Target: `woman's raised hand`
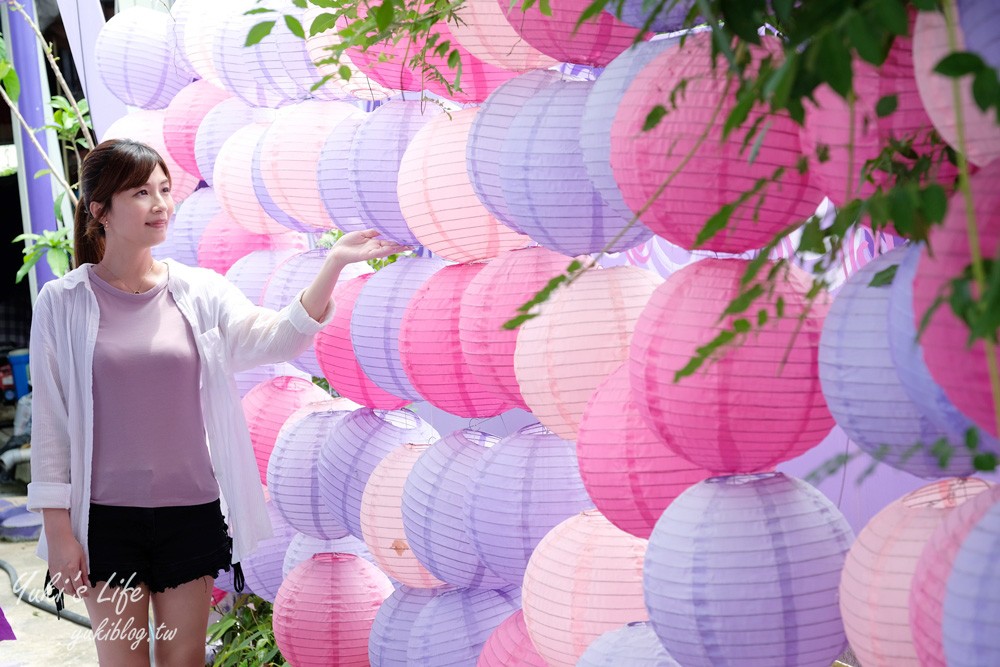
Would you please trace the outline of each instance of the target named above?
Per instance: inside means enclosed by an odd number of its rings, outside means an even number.
[[[380,237],[380,232],[373,229],[349,232],[338,239],[331,250],[332,254],[345,264],[381,258],[408,250],[408,247]]]

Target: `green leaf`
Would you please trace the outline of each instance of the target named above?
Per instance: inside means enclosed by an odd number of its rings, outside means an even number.
[[[20,92],[20,85],[18,76],[16,71],[12,67],[0,80],[4,88],[8,95],[14,103],[18,103]]]
[[[710,218],[696,236],[694,247],[697,248],[701,246],[716,235],[720,231],[726,227],[736,207],[734,204],[726,204]]]
[[[601,13],[608,4],[608,0],[594,0],[591,4],[586,7],[577,20],[574,30],[576,30],[580,25]]]
[[[336,28],[336,18],[334,14],[324,13],[317,16],[312,22],[309,29],[309,36],[314,36],[322,33],[330,29]]]
[[[291,33],[297,37],[304,38],[305,36],[304,30],[299,20],[291,15],[284,15],[284,22]]]
[[[893,265],[876,273],[876,274],[869,283],[868,287],[879,287],[891,285],[898,269],[898,265]]]
[[[879,0],[870,4],[875,14],[885,28],[896,35],[903,36],[907,35],[909,30],[909,19],[906,6],[901,0]]]
[[[991,107],[1000,107],[1000,84],[996,70],[989,68],[985,68],[976,73],[972,86],[972,94],[977,106],[983,111],[987,111]]]
[[[448,67],[452,69],[456,69],[460,66],[461,62],[461,56],[459,51],[456,49],[450,52],[448,56]]]
[[[974,427],[970,427],[965,431],[964,438],[964,444],[968,450],[974,452],[978,450],[980,443],[980,437],[978,429]]]
[[[860,13],[853,9],[848,12],[845,27],[846,34],[851,44],[863,60],[875,65],[881,65],[887,56],[888,52],[879,36],[873,29],[869,21],[864,18]]]
[[[936,183],[932,183],[921,191],[920,196],[922,209],[924,214],[931,223],[941,223],[944,219],[945,215],[947,211],[948,201],[947,193],[943,187]]]
[[[338,74],[343,80],[347,81],[351,78],[352,74],[351,68],[346,65],[341,65],[338,69]]]
[[[538,4],[539,10],[543,16],[552,17],[552,10],[550,4],[550,0],[538,0]]]
[[[898,96],[894,94],[881,97],[876,104],[875,110],[877,117],[884,118],[895,112],[898,106]]]
[[[52,173],[52,170],[47,168],[38,170],[33,177],[35,179],[41,178],[39,177]]]
[[[751,325],[748,319],[743,318],[739,318],[734,320],[732,324],[734,331],[743,334],[748,333],[751,329]]]
[[[852,66],[850,52],[840,40],[837,34],[833,32],[829,32],[819,41],[818,54],[823,64],[820,73],[825,76],[827,82],[833,90],[846,99],[852,88]]]
[[[308,4],[306,0],[292,0],[293,4],[297,7],[301,9],[306,9]]]
[[[974,467],[977,471],[990,472],[997,470],[998,460],[996,454],[989,452],[984,452],[973,457],[973,463]]]
[[[276,22],[272,20],[273,21],[267,21],[254,25],[248,33],[244,46],[247,47],[255,45],[262,41],[272,30]]]
[[[763,14],[766,8],[764,0],[720,0],[719,4],[721,16],[727,28],[744,41],[754,44],[760,44],[760,37],[758,30],[762,22]]]
[[[57,277],[61,277],[66,274],[69,269],[69,255],[64,251],[56,249],[50,249],[46,254],[47,261],[53,273]]]
[[[391,0],[383,0],[376,10],[375,15],[376,26],[379,32],[383,32],[387,30],[393,21],[395,13],[395,7]]]
[[[244,15],[254,15],[268,13],[273,13],[276,11],[273,9],[262,7],[258,7],[244,12]]]
[[[748,158],[748,164],[751,165],[755,162],[761,148],[764,140],[771,126],[771,122],[769,119],[757,135],[751,148]]]
[[[751,306],[753,302],[764,294],[764,287],[760,284],[755,284],[749,289],[741,293],[740,295],[733,299],[723,312],[721,316],[732,315],[745,312]]]
[[[951,52],[935,65],[934,71],[947,77],[957,78],[980,71],[986,67],[985,63],[978,55],[968,52]]]
[[[656,127],[667,113],[667,109],[662,105],[657,104],[648,113],[645,119],[642,130],[644,132],[650,131]]]

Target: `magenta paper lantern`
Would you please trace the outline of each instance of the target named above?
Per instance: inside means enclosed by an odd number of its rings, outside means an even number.
[[[226,278],[239,289],[254,305],[261,305],[263,293],[267,282],[277,266],[293,255],[297,254],[301,250],[293,249],[278,249],[276,250],[255,250],[237,260],[225,273]]]
[[[207,113],[219,103],[231,97],[229,94],[207,81],[199,80],[188,85],[174,96],[165,111],[163,135],[166,147],[172,158],[186,171],[203,180],[195,155],[195,141],[199,127]]]
[[[163,158],[170,174],[172,198],[176,204],[181,203],[198,188],[198,178],[182,169],[173,159],[167,150],[163,137],[164,111],[138,110],[121,117],[112,123],[101,138],[102,141],[110,139],[130,139],[144,143],[151,147]]]
[[[374,274],[367,274],[355,278],[338,286],[333,296],[336,307],[333,318],[315,337],[315,354],[323,375],[338,394],[352,399],[364,406],[391,410],[400,408],[409,403],[409,399],[398,397],[381,389],[365,375],[353,353],[350,328],[354,306],[364,284]]]
[[[191,266],[198,266],[198,248],[201,237],[209,223],[221,210],[214,192],[211,188],[202,188],[192,193],[184,202],[176,207],[175,213],[168,225],[168,233],[166,241],[152,249],[154,257],[158,259],[172,258],[181,263]]]
[[[840,585],[840,605],[847,637],[854,652],[866,667],[894,666],[917,663],[917,655],[910,626],[910,594],[914,584],[913,577],[921,555],[938,526],[955,509],[990,487],[982,480],[963,478],[950,478],[935,482],[912,492],[892,503],[875,516],[858,536],[847,557]]]
[[[682,47],[664,52],[643,68],[621,98],[611,131],[611,160],[614,176],[631,211],[642,210],[672,172],[679,172],[640,218],[653,232],[686,249],[694,249],[696,238],[709,218],[749,189],[758,178],[770,178],[778,166],[786,169],[780,180],[761,191],[767,196],[759,207],[755,199],[735,209],[726,228],[699,247],[709,250],[737,253],[762,247],[788,225],[812,216],[823,197],[809,185],[809,178],[794,168],[802,153],[796,124],[786,115],[768,115],[768,128],[751,165],[743,148],[741,132],[722,140],[723,123],[712,123],[706,138],[699,146],[707,119],[717,107],[724,119],[736,105],[736,87],[727,87],[725,66],[712,67],[711,32],[690,34]],[[649,110],[658,104],[671,108],[670,95],[681,81],[687,81],[686,93],[677,100],[677,108],[669,113],[650,131],[641,132]],[[756,61],[777,53],[773,38],[764,37],[764,46],[750,46],[750,53]],[[761,109],[751,110],[747,127],[765,112]]]
[[[351,144],[365,118],[365,115],[352,115],[337,123],[327,134],[320,151],[315,176],[321,200],[327,214],[337,228],[345,232],[363,230],[369,227],[361,218],[349,184],[349,161]]]
[[[315,65],[319,75],[317,79],[328,77],[333,77],[314,93],[317,97],[326,98],[343,93],[367,101],[380,101],[398,92],[384,87],[365,76],[357,66],[352,63],[346,54],[342,54],[337,65],[321,62],[332,57],[331,49],[342,41],[335,26],[330,27],[312,36],[306,28],[305,46],[309,57]],[[325,13],[323,9],[313,5],[308,5],[304,14],[304,27],[313,25],[314,21]],[[342,66],[348,66],[352,75],[346,81],[341,78],[338,69]],[[333,89],[328,94],[327,89]]]
[[[634,42],[640,31],[627,25],[607,13],[601,13],[577,26],[577,22],[588,4],[585,0],[560,0],[551,4],[551,16],[543,15],[537,3],[525,12],[520,4],[512,5],[504,0],[496,0],[510,24],[527,43],[558,61],[601,67],[607,64]]]
[[[368,78],[385,88],[402,91],[422,91],[424,87],[424,75],[410,66],[412,56],[410,39],[403,39],[394,44],[390,39],[379,43],[370,45],[364,50],[357,46],[348,47],[344,52],[352,63]],[[348,27],[350,21],[344,17],[340,17],[336,24],[338,31]],[[359,8],[359,20],[367,12]]]
[[[632,395],[627,363],[608,376],[593,393],[581,418],[577,440],[577,453],[581,476],[589,495],[605,517],[620,529],[641,538],[648,538],[664,509],[681,493],[692,485],[707,478],[712,474],[673,453],[647,425]]]
[[[470,370],[481,384],[488,387],[510,406],[526,408],[514,371],[514,356],[518,330],[503,329],[503,324],[517,315],[517,309],[532,299],[551,279],[564,272],[572,259],[541,247],[530,247],[503,253],[487,264],[470,282],[461,297],[459,335],[463,356]]]
[[[472,188],[465,166],[465,157],[470,128],[479,112],[479,108],[469,108],[433,118],[414,136],[400,162],[398,182],[399,206],[407,225],[419,243],[441,257],[458,262],[468,262],[492,258],[501,253],[528,244],[528,239],[502,224],[483,207]]]
[[[649,622],[637,621],[629,623],[622,628],[604,633],[592,642],[581,656],[577,667],[614,667],[627,664],[636,667],[682,667],[666,651]]]
[[[275,640],[284,657],[297,667],[323,667],[333,664],[345,667],[363,667],[368,665],[368,638],[379,607],[393,592],[393,586],[385,575],[365,560],[349,554],[318,554],[293,569],[275,599],[273,621]]]
[[[733,315],[719,322],[722,311],[743,289],[740,283],[749,261],[736,259],[704,259],[675,272],[656,291],[637,323],[628,359],[634,397],[646,422],[675,453],[712,472],[759,472],[801,454],[821,441],[834,425],[821,390],[817,360],[820,334],[828,303],[822,294],[810,303],[806,297],[812,281],[805,272],[791,265],[777,277],[773,299],[784,299],[784,315],[735,345],[724,347],[713,362],[698,368],[696,372],[675,382],[674,375],[723,327],[729,328]]]
[[[507,667],[511,665],[516,665],[520,667],[547,667],[547,663],[537,652],[528,634],[524,620],[523,611],[519,610],[502,622],[490,636],[482,648],[476,667]]]
[[[474,56],[484,62],[510,71],[523,72],[548,67],[557,63],[554,59],[543,54],[526,42],[508,22],[500,5],[494,0],[465,0],[457,14],[463,22],[448,25],[450,31],[456,42]]]
[[[645,599],[651,623],[667,652],[680,664],[692,667],[715,667],[720,665],[828,667],[846,647],[838,600],[838,581],[854,535],[844,517],[827,498],[806,482],[778,473],[767,474],[710,478],[685,491],[665,510],[650,538],[644,566]]]
[[[293,232],[270,234],[256,234],[250,233],[238,224],[225,212],[220,210],[211,220],[202,233],[198,247],[198,265],[225,275],[235,262],[254,251],[275,251],[284,250],[302,252],[307,250],[307,239],[305,235]]]
[[[290,364],[282,362],[277,364],[264,364],[248,370],[235,373],[234,378],[241,399],[258,385],[279,377],[285,376],[299,378],[311,382],[311,376],[299,370]]]
[[[443,664],[452,667],[474,667],[485,643],[494,630],[505,620],[520,608],[520,592],[517,587],[509,586],[497,590],[461,589],[445,592],[428,602],[420,612],[412,626],[407,648],[407,665],[411,667],[436,667]]]
[[[330,433],[321,448],[319,462],[320,494],[327,506],[355,538],[362,538],[360,518],[361,501],[366,484],[374,469],[384,457],[405,443],[433,443],[441,436],[418,416],[406,410],[387,411],[362,408],[355,411],[338,423],[338,428]]]
[[[464,522],[465,529],[479,557],[490,570],[512,585],[521,585],[530,554],[544,536],[554,527],[566,519],[594,506],[581,481],[573,443],[562,439],[537,423],[521,429],[503,439],[491,448],[476,465],[466,488]]]
[[[997,438],[1000,415],[995,414],[984,341],[980,339],[968,346],[969,330],[946,304],[935,311],[921,338],[925,360],[932,376],[955,406],[981,428]],[[951,200],[943,226],[934,229],[930,238],[933,249],[933,258],[926,248],[922,251],[913,288],[915,321],[919,324],[934,300],[948,282],[962,275],[972,261],[966,228],[966,210],[964,199],[957,193]],[[985,258],[996,257],[1000,244],[1000,193],[995,186],[1000,175],[1000,161],[995,161],[972,177],[971,184],[981,255]]]
[[[515,372],[524,400],[541,423],[563,438],[574,440],[585,407],[592,393],[607,376],[628,358],[631,339],[640,315],[662,279],[650,272],[630,266],[588,270],[567,288],[558,290],[542,308],[539,316],[520,326],[514,356]]]
[[[212,107],[201,120],[196,132],[194,144],[194,152],[199,174],[209,185],[213,185],[215,162],[222,147],[230,136],[253,121],[253,109],[237,98],[230,97]]]
[[[169,14],[142,7],[130,7],[116,14],[101,28],[93,48],[97,70],[109,91],[125,104],[145,109],[164,109],[174,96],[193,80],[193,74],[186,69],[183,59],[178,57],[173,29],[174,21]]]
[[[460,306],[462,293],[484,265],[460,264],[445,267],[435,273],[415,292],[402,319],[399,332],[399,348],[402,365],[412,385],[422,397],[436,407],[461,417],[491,417],[503,412],[509,408],[487,387],[479,383],[464,360],[459,339]]]
[[[289,544],[297,532],[294,527],[287,523],[276,508],[273,501],[269,498],[265,501],[274,536],[259,541],[254,549],[244,557],[241,563],[247,588],[256,595],[273,603],[284,578],[282,566]]]
[[[261,483],[266,485],[267,465],[279,432],[287,418],[299,409],[311,403],[329,400],[329,395],[310,381],[292,377],[278,377],[257,386],[242,399],[242,405],[252,441]]]
[[[414,588],[434,588],[446,584],[432,575],[417,559],[408,543],[404,529],[401,503],[404,485],[407,477],[418,459],[429,447],[425,444],[407,443],[389,453],[374,469],[366,484],[361,504],[361,527],[364,541],[380,568],[394,579]]]
[[[373,558],[362,541],[350,535],[335,539],[328,540],[316,538],[300,532],[294,536],[287,549],[282,567],[285,578],[300,563],[307,560],[316,554],[325,553],[339,553],[357,556],[375,564]]]
[[[643,599],[643,563],[648,541],[621,531],[596,510],[588,510],[564,521],[551,530],[536,547],[525,571],[522,592],[525,621],[531,640],[541,656],[553,667],[573,667],[591,642],[605,632],[632,621],[646,620],[648,616]]]
[[[412,297],[428,278],[445,266],[444,262],[436,258],[403,257],[375,273],[363,286],[355,302],[350,325],[353,352],[365,375],[380,388],[394,395],[414,401],[423,400],[406,375],[399,353],[399,332],[404,314]]]
[[[259,141],[267,130],[270,121],[265,118],[268,111],[254,113],[263,122],[254,122],[235,131],[227,138],[218,153],[214,167],[213,182],[220,205],[239,224],[248,231],[259,234],[287,232],[288,228],[268,214],[258,201],[254,188],[252,169],[255,152]]]
[[[448,587],[432,589],[412,588],[402,584],[381,605],[376,616],[369,639],[369,661],[373,667],[408,667],[407,658],[407,647],[412,627],[423,608],[433,599],[449,589]]]

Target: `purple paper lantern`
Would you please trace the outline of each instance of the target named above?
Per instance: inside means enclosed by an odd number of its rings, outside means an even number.
[[[363,230],[367,227],[360,214],[349,184],[349,159],[352,142],[365,118],[364,116],[348,117],[335,126],[326,136],[316,168],[320,196],[325,209],[337,228],[345,232]]]
[[[677,31],[683,28],[685,18],[696,0],[668,0],[661,8],[658,0],[623,0],[620,9],[620,17],[616,5],[610,5],[604,10],[618,17],[623,23],[638,28],[645,28],[653,11],[659,7],[659,10],[647,29],[656,33],[661,33]]]
[[[480,560],[494,573],[512,585],[521,585],[528,561],[535,547],[550,530],[569,517],[594,506],[585,489],[579,471],[574,443],[562,439],[537,423],[521,429],[493,446],[477,463],[467,486],[465,500],[464,527]]]
[[[246,255],[235,262],[225,274],[226,278],[237,287],[254,305],[261,305],[264,289],[276,267],[293,255],[297,254],[302,251],[295,249],[273,249],[271,250],[256,250]]]
[[[230,136],[243,127],[253,122],[252,109],[238,98],[229,98],[214,106],[204,117],[198,128],[195,138],[195,157],[198,169],[204,181],[209,185],[213,185],[215,161],[223,145]]]
[[[267,135],[267,130],[258,137],[251,157],[250,166],[252,188],[257,201],[266,214],[283,226],[293,230],[308,233],[320,230],[315,227],[303,222],[289,214],[279,206],[271,195],[264,178],[264,172],[262,165],[268,158],[264,149],[264,142]]]
[[[314,555],[322,553],[340,553],[354,555],[366,560],[374,565],[374,559],[363,542],[350,535],[335,539],[321,539],[299,532],[294,536],[287,549],[283,563],[282,570],[285,577],[300,563],[309,559]]]
[[[235,373],[234,377],[241,398],[258,385],[278,377],[286,376],[298,378],[309,381],[312,377],[289,364],[283,362],[276,364],[266,364],[244,371]]]
[[[844,517],[831,502],[808,483],[777,473],[710,478],[688,489],[665,510],[650,538],[644,568],[645,599],[652,625],[669,655],[687,667],[716,667],[727,663],[758,667],[783,664],[801,667],[828,667],[847,646],[838,600],[838,587],[846,556],[854,536]]]
[[[177,207],[174,215],[168,226],[167,241],[153,248],[153,255],[158,259],[172,258],[181,263],[191,266],[198,266],[198,247],[204,231],[213,218],[221,212],[221,207],[212,188],[201,188],[190,195]]]
[[[431,426],[411,412],[404,410],[387,411],[361,408],[346,416],[327,437],[320,450],[319,463],[320,494],[329,509],[354,537],[363,539],[360,521],[361,500],[369,477],[384,457],[397,448],[406,443],[428,444],[437,440],[440,436]]]
[[[253,9],[256,5],[250,3],[230,2],[226,8],[223,19],[216,30],[212,47],[212,65],[219,79],[219,83],[227,90],[251,106],[275,108],[294,101],[292,95],[298,93],[297,88],[293,83],[288,91],[260,74],[267,69],[267,60],[275,55],[269,43],[270,37],[246,47],[247,36],[253,26],[261,22],[259,15],[245,13],[247,9]],[[288,31],[283,22],[278,22],[272,32]]]
[[[957,0],[957,7],[960,25],[965,37],[965,41],[967,49],[979,55],[990,67],[1000,68],[1000,13],[994,0]]]
[[[413,625],[420,613],[428,603],[450,589],[442,588],[431,589],[415,588],[403,585],[385,600],[378,610],[372,628],[368,646],[368,657],[372,667],[409,667],[407,660],[407,647]]]
[[[490,571],[477,555],[466,533],[462,521],[466,488],[475,466],[500,438],[467,428],[444,436],[421,455],[407,477],[402,496],[403,523],[407,541],[418,561],[440,580],[460,587],[493,589],[508,585],[505,581]]]
[[[273,537],[260,541],[254,550],[243,558],[241,564],[247,588],[256,595],[273,603],[284,578],[283,563],[287,549],[297,531],[284,520],[272,501],[268,500],[266,504],[268,514],[274,533]]]
[[[577,663],[577,667],[618,667],[622,665],[633,667],[682,667],[666,651],[649,622],[639,621],[629,623],[622,628],[604,633],[590,644]]]

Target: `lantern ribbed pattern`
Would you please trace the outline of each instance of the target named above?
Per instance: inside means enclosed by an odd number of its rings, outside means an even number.
[[[523,40],[507,20],[501,7],[495,0],[465,0],[458,14],[464,23],[449,24],[449,29],[455,40],[474,56],[486,63],[511,71],[522,72],[551,66],[556,64],[555,60],[543,54]]]
[[[227,15],[234,5],[234,0],[217,0],[211,3],[197,2],[197,6],[185,12],[182,12],[183,28],[179,35],[182,40],[181,46],[187,63],[200,79],[209,81],[221,88],[223,87],[213,64],[213,53],[218,33],[226,19]]]
[[[330,433],[321,448],[318,466],[321,496],[327,506],[355,538],[362,539],[360,519],[361,500],[368,479],[379,462],[394,449],[406,443],[431,443],[441,437],[431,426],[410,411],[387,411],[362,408],[353,412],[338,423],[338,428]]]
[[[723,123],[713,123],[700,146],[706,120],[719,107],[721,119],[726,117],[736,105],[736,90],[727,88],[725,67],[711,68],[711,33],[689,34],[683,46],[660,54],[636,76],[619,103],[611,134],[611,159],[614,176],[630,209],[636,211],[645,206],[672,172],[680,170],[640,219],[656,234],[683,248],[694,249],[697,236],[709,218],[752,188],[758,179],[771,177],[777,167],[786,167],[782,178],[762,189],[765,199],[758,205],[757,197],[734,210],[725,229],[699,247],[709,250],[736,253],[761,247],[788,225],[812,216],[823,197],[809,185],[808,177],[794,168],[802,153],[796,124],[786,115],[768,115],[768,132],[756,135],[761,144],[751,165],[742,146],[742,132],[722,140]],[[671,111],[652,130],[641,132],[649,110],[658,104],[671,108],[670,96],[681,81],[687,81],[685,92]],[[749,47],[755,63],[777,51],[773,38],[765,37],[762,46]],[[754,108],[745,122],[748,128],[765,111]]]
[[[437,258],[419,258],[403,257],[375,273],[363,286],[353,309],[350,327],[353,351],[365,375],[380,388],[394,395],[416,401],[423,400],[406,375],[399,353],[399,333],[403,316],[412,297],[428,278],[446,265]]]
[[[226,278],[239,289],[254,305],[261,305],[264,288],[275,268],[285,260],[301,251],[296,249],[280,249],[276,250],[256,250],[249,253],[235,262],[225,273]]]
[[[264,172],[268,159],[263,149],[264,142],[272,125],[267,130],[259,136],[252,155],[251,172],[251,180],[254,194],[260,206],[268,216],[281,225],[289,229],[307,233],[318,232],[324,229],[294,218],[278,205],[268,190],[268,186],[264,177]],[[277,113],[269,110],[265,112],[257,111],[258,116],[262,113]]]
[[[474,667],[485,643],[494,630],[507,618],[520,608],[520,590],[516,587],[511,586],[496,590],[460,589],[443,593],[429,602],[419,614],[411,629],[407,650],[407,667],[434,667],[446,665],[450,667]]]
[[[374,621],[368,643],[368,654],[371,667],[408,667],[407,658],[407,647],[411,629],[419,614],[428,603],[448,589],[444,588],[429,589],[423,588],[413,588],[403,584],[393,592],[380,607]]]
[[[277,364],[264,364],[248,370],[235,373],[234,379],[241,398],[258,385],[269,381],[275,378],[284,376],[300,378],[311,382],[310,376],[287,363],[282,362]]]
[[[306,47],[305,41],[279,22],[267,37],[261,43],[265,51],[256,61],[252,61],[249,66],[252,75],[270,88],[282,94],[290,101],[301,101],[308,98],[332,100],[348,97],[335,87],[323,86],[315,91],[311,90],[312,86],[322,78]],[[272,0],[263,5],[277,10],[300,21],[307,34],[312,23],[306,23],[306,10],[294,6],[290,6],[279,0]]]
[[[740,282],[749,261],[733,259],[704,259],[672,274],[656,291],[636,325],[628,360],[634,397],[646,422],[675,453],[708,470],[721,473],[765,471],[779,462],[797,456],[822,441],[834,424],[822,395],[817,362],[820,332],[828,305],[822,293],[810,304],[806,297],[812,279],[794,265],[776,277],[773,299],[784,299],[784,316],[770,322],[738,344],[721,349],[716,360],[675,383],[673,374],[684,367],[700,348],[736,317],[719,318],[726,306],[743,291]]]
[[[560,438],[536,424],[521,429],[503,439],[491,448],[476,465],[466,489],[464,521],[465,529],[478,555],[490,570],[512,585],[520,585],[531,553],[546,534],[564,520],[593,506],[580,477],[573,443]]]
[[[401,211],[397,189],[401,162],[408,145],[420,129],[433,118],[443,113],[440,106],[419,101],[393,100],[367,115],[355,135],[351,145],[348,161],[349,185],[360,215],[365,225],[378,229],[387,239],[409,245],[417,244],[417,239],[410,230]]]
[[[667,652],[650,624],[644,621],[630,622],[622,628],[604,633],[592,642],[581,656],[577,667],[617,667],[621,665],[629,665],[633,667],[682,667]]]
[[[384,87],[365,76],[357,66],[352,63],[346,53],[341,55],[339,65],[329,64],[316,64],[319,77],[333,76],[318,92],[322,93],[327,87],[360,99],[371,101],[382,100],[398,92]],[[341,41],[336,28],[332,26],[316,35],[310,35],[306,29],[305,47],[310,58],[315,64],[333,56],[328,47],[333,47]],[[313,5],[308,5],[304,14],[304,27],[312,25],[316,18],[325,13],[323,9]],[[338,70],[340,66],[347,66],[352,73],[347,82],[340,78]]]
[[[873,518],[859,535],[851,549],[844,567],[840,587],[840,604],[845,630],[852,649],[865,667],[886,667],[917,663],[917,656],[910,627],[909,603],[914,573],[921,555],[931,536],[940,524],[954,509],[987,489],[987,483],[977,479],[950,478],[935,482],[910,493],[887,506]]]
[[[311,403],[329,400],[329,395],[309,380],[281,376],[258,385],[243,397],[242,404],[253,446],[261,483],[266,485],[267,466],[279,432],[285,421],[297,410]]]
[[[287,549],[297,531],[285,521],[269,498],[266,502],[267,511],[273,531],[273,536],[259,541],[254,549],[242,559],[241,566],[244,572],[246,587],[256,595],[273,603],[284,578],[283,564]]]
[[[235,262],[254,251],[275,251],[286,250],[304,252],[307,248],[307,239],[304,235],[292,232],[269,234],[255,234],[249,232],[239,225],[221,209],[211,220],[202,232],[198,247],[198,265],[225,275]]]
[[[518,333],[514,361],[515,372],[524,400],[541,423],[562,437],[571,440],[576,438],[580,419],[591,394],[606,377],[628,358],[630,344],[637,320],[662,279],[651,272],[628,266],[589,270],[568,287],[558,290],[542,308],[539,316],[522,324]]]
[[[107,128],[101,140],[116,139],[129,139],[147,144],[161,156],[168,168],[171,184],[171,195],[176,205],[181,203],[197,189],[199,178],[187,172],[176,163],[167,151],[163,136],[164,110],[137,110],[117,119]]]
[[[171,156],[181,168],[198,178],[203,179],[197,164],[195,153],[195,139],[200,125],[207,113],[219,103],[231,97],[227,92],[204,80],[199,80],[188,85],[173,98],[165,111],[163,135],[166,147]]]
[[[757,475],[711,478],[692,487],[668,506],[650,537],[644,569],[645,597],[652,625],[668,653],[685,667],[715,667],[720,665],[828,667],[846,647],[837,596],[842,567],[854,536],[845,518],[829,500],[808,483],[777,473]]]
[[[464,501],[467,485],[476,464],[500,438],[468,428],[448,434],[429,447],[414,465],[405,482],[402,497],[403,526],[407,541],[415,556],[436,578],[456,586],[487,589],[504,587],[506,583],[490,571],[476,554],[463,526]]]
[[[183,67],[193,75],[202,78],[191,65],[183,48],[184,42],[184,36],[187,24],[196,7],[196,0],[175,0],[170,6],[168,11],[174,23],[173,28],[174,37],[176,48],[176,58],[181,62]]]
[[[273,621],[275,640],[285,659],[297,667],[325,667],[333,664],[342,667],[368,666],[368,638],[379,607],[394,590],[390,580],[374,566],[356,556],[345,554],[317,554],[294,569],[282,587],[275,601]]]
[[[1000,38],[998,38],[998,15],[995,4],[989,0],[957,0],[957,6],[961,28],[964,35],[968,49],[979,55],[993,68],[1000,68]]]
[[[643,599],[643,562],[648,542],[621,531],[596,510],[588,510],[564,521],[551,530],[536,547],[525,571],[522,591],[525,622],[532,641],[539,653],[553,667],[573,667],[591,642],[601,634],[628,622],[648,619]]]
[[[251,106],[273,108],[292,102],[298,88],[288,79],[283,87],[277,84],[271,77],[261,75],[267,70],[267,59],[277,60],[277,52],[274,47],[275,40],[281,40],[280,33],[289,32],[283,21],[276,22],[270,35],[257,43],[246,46],[247,36],[251,28],[263,20],[260,15],[249,15],[244,12],[260,7],[274,9],[285,6],[275,3],[257,3],[250,0],[228,0],[226,8],[215,32],[212,47],[212,64],[221,86]]]
[[[647,539],[665,508],[681,493],[692,485],[709,477],[709,473],[673,453],[646,424],[632,396],[627,365],[623,365],[608,376],[593,393],[581,419],[577,440],[577,453],[581,476],[589,495],[603,515],[619,528],[635,536]]]
[[[407,585],[417,588],[434,588],[446,584],[432,575],[417,559],[407,541],[403,523],[401,499],[406,478],[418,459],[428,448],[427,444],[406,443],[388,454],[374,469],[366,484],[361,503],[360,521],[364,541],[380,568],[393,578]]]
[[[237,98],[228,98],[212,107],[201,120],[196,132],[194,148],[195,157],[200,177],[211,186],[214,182],[214,168],[219,153],[228,138],[238,130],[252,122],[252,109]]]
[[[530,247],[504,253],[488,263],[472,280],[461,296],[459,327],[459,337],[464,359],[479,383],[487,387],[510,406],[527,408],[521,395],[514,370],[514,355],[518,330],[503,329],[503,324],[517,315],[517,309],[530,300],[553,278],[565,271],[572,259],[541,247]]]
[[[325,553],[338,553],[354,555],[374,564],[374,559],[362,541],[350,535],[336,539],[328,540],[319,539],[300,532],[295,535],[287,548],[282,568],[285,578],[299,564],[316,554]]]
[[[476,667],[506,667],[514,665],[521,667],[547,667],[547,663],[538,653],[531,641],[524,620],[523,612],[519,610],[507,618],[496,628],[482,648]]]
[[[499,172],[501,187],[509,214],[517,228],[543,246],[569,255],[588,254],[606,249],[615,252],[629,249],[649,239],[653,233],[640,223],[625,230],[632,216],[624,217],[608,205],[592,183],[585,167],[580,141],[584,108],[594,81],[557,81],[537,93],[525,103],[512,120],[501,150]]]
[[[261,122],[249,124],[235,131],[225,141],[218,153],[214,167],[213,186],[221,206],[241,227],[258,234],[286,232],[288,228],[268,214],[258,201],[254,188],[252,168],[257,145],[270,124]]]
[[[351,144],[365,117],[361,115],[353,115],[338,122],[328,133],[322,145],[316,168],[316,179],[322,204],[336,228],[346,232],[363,230],[368,227],[361,218],[350,188],[348,166]]]
[[[526,245],[530,240],[502,224],[486,210],[476,196],[466,172],[465,158],[470,128],[479,112],[479,108],[470,108],[435,117],[423,126],[410,142],[400,163],[398,181],[399,206],[410,230],[419,243],[441,257],[458,262],[468,262],[492,258],[502,252]]]
[[[147,109],[164,109],[174,96],[193,80],[193,76],[186,68],[183,59],[178,56],[174,33],[174,20],[169,14],[144,7],[129,7],[111,17],[100,30],[93,48],[97,70],[109,91],[127,105]]]
[[[450,42],[451,49],[458,52],[461,76],[456,86],[456,75],[460,71],[450,66],[449,56],[428,52],[426,56],[427,63],[435,67],[448,85],[444,84],[435,77],[428,77],[424,84],[427,90],[440,96],[465,104],[481,102],[487,98],[490,93],[505,82],[517,75],[513,72],[482,60],[468,50],[453,36],[451,28],[452,24],[441,21],[434,24],[431,29],[431,35],[437,34],[438,44],[446,41]]]
[[[153,255],[158,259],[172,258],[189,266],[198,266],[198,247],[201,237],[209,223],[221,210],[213,190],[209,188],[201,188],[190,195],[181,205],[177,206],[173,217],[168,224],[168,233],[165,243],[152,247]]]
[[[420,39],[415,37],[411,39],[403,39],[394,44],[391,38],[381,42],[370,44],[363,50],[359,45],[352,46],[343,51],[354,65],[365,75],[383,87],[401,91],[422,91],[424,87],[424,73],[411,67],[410,61],[414,52],[409,49],[415,47],[420,48]],[[337,18],[336,29],[343,30],[352,22],[344,16]],[[360,5],[357,12],[358,19],[365,19],[370,6]]]
[[[652,10],[658,8],[658,12],[648,28],[655,33],[673,32],[683,28],[685,18],[691,8],[695,4],[695,0],[679,0],[675,3],[670,2],[661,7],[656,4],[648,3],[643,0],[622,0],[620,13],[622,22],[636,28],[643,28]],[[617,10],[617,6],[612,5],[604,9],[614,14]]]
[[[315,355],[323,375],[337,392],[367,407],[394,410],[406,405],[411,401],[386,392],[373,383],[365,374],[353,353],[350,327],[354,306],[364,284],[374,273],[360,276],[338,286],[332,294],[336,307],[332,320],[315,336]]]
[[[412,385],[422,397],[436,407],[461,417],[490,417],[504,412],[508,407],[486,387],[478,382],[463,358],[459,337],[460,306],[462,293],[477,273],[483,269],[483,265],[459,264],[442,268],[425,281],[412,297],[402,318],[399,333],[400,360]]]

